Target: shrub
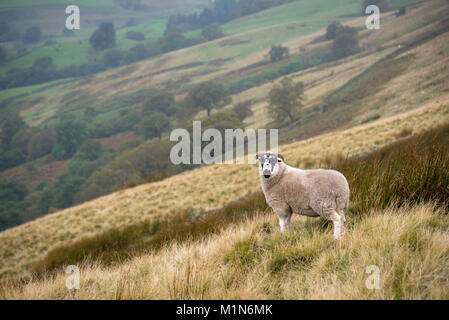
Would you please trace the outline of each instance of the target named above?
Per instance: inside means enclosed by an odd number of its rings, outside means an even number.
[[[155,112],[161,112],[168,116],[172,116],[176,112],[175,103],[175,99],[173,95],[168,91],[157,91],[157,92],[150,94],[150,96],[144,103],[142,107],[142,113],[148,115]]]
[[[282,59],[288,58],[289,54],[289,48],[278,45],[279,46],[273,45],[269,51],[270,59],[272,62],[277,61],[284,60]]]
[[[357,53],[359,49],[358,46],[358,37],[356,29],[349,27],[345,26],[340,28],[333,42],[332,47],[332,53],[335,59],[343,58],[344,57]]]
[[[151,139],[157,137],[161,137],[163,133],[170,129],[170,120],[164,113],[156,112],[144,117],[136,128],[137,133],[142,136],[146,139]]]
[[[78,149],[84,141],[86,137],[85,131],[85,126],[82,122],[70,121],[65,120],[60,122],[56,128],[57,138],[57,142],[54,153],[56,158],[61,159],[68,158],[72,156]]]
[[[86,159],[86,160],[93,161],[97,160],[100,156],[103,151],[103,148],[101,144],[98,140],[89,139],[81,146],[80,151],[81,152],[85,155]]]
[[[19,183],[13,182],[8,182],[2,181],[0,184],[0,231],[14,226],[20,224],[22,221],[21,216],[23,212],[26,207],[26,203],[23,202],[27,194],[27,191],[25,185]]]
[[[240,121],[242,121],[246,118],[252,115],[253,113],[251,109],[252,101],[250,100],[246,100],[248,101],[241,102],[235,105],[233,109]]]
[[[55,131],[49,129],[45,129],[37,133],[32,136],[28,144],[28,155],[30,159],[36,159],[48,154],[52,152],[54,147],[56,143],[56,135]]]
[[[328,40],[332,40],[335,39],[338,33],[341,29],[343,27],[341,23],[337,21],[334,21],[327,27],[326,32],[325,38]]]
[[[204,27],[201,34],[205,38],[209,41],[214,40],[220,38],[224,36],[224,34],[219,24],[213,23]]]
[[[105,51],[105,52],[103,56],[104,64],[109,67],[116,67],[121,65],[124,56],[124,52],[123,52],[119,49],[112,49]]]
[[[31,27],[26,30],[22,38],[22,41],[25,43],[35,43],[40,41],[41,37],[41,31],[39,27],[35,26],[36,27]]]
[[[406,8],[405,6],[401,6],[397,12],[396,13],[396,17],[402,16],[406,14]]]
[[[7,61],[8,55],[8,54],[5,48],[1,46],[0,47],[0,65],[2,65]]]
[[[91,45],[94,49],[99,51],[114,47],[116,39],[115,38],[115,31],[114,26],[113,24],[109,22],[110,23],[102,23],[99,27],[92,35],[89,40]]]

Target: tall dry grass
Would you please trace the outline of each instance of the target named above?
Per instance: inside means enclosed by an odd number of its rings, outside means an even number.
[[[449,123],[432,130],[403,139],[367,154],[346,159],[338,159],[333,165],[331,160],[329,164],[346,175],[352,192],[351,199],[351,215],[361,215],[373,209],[380,210],[389,206],[393,203],[400,205],[404,203],[413,204],[422,202],[437,201],[446,211],[449,207]]]
[[[341,241],[335,242],[331,235],[331,226],[327,226],[320,220],[300,217],[293,220],[293,231],[280,234],[275,216],[258,215],[247,221],[227,228],[218,234],[188,243],[175,243],[155,253],[141,256],[115,267],[102,267],[91,261],[80,265],[80,290],[68,290],[65,285],[67,275],[60,273],[50,278],[21,284],[3,283],[0,289],[0,297],[6,299],[268,299],[449,299],[449,235],[449,222],[441,209],[430,203],[413,206],[392,207],[381,211],[372,211],[360,220],[350,224],[348,232]],[[367,267],[371,265],[378,266],[380,273],[380,290],[370,290],[366,285]]]

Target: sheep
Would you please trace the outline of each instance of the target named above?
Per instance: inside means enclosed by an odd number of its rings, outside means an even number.
[[[256,155],[259,165],[259,170],[261,186],[267,203],[278,216],[281,232],[290,228],[290,221],[293,212],[302,215],[310,217],[316,217],[320,216],[333,222],[333,236],[337,239],[341,237],[345,231],[345,214],[348,208],[350,192],[348,183],[344,175],[337,171],[333,170],[318,169],[312,170],[302,170],[287,165],[282,155],[267,152],[261,155]]]

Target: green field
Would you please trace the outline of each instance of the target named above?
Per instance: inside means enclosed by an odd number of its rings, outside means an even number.
[[[234,34],[266,27],[300,21],[307,25],[314,22],[321,22],[321,24],[326,24],[335,19],[335,17],[350,14],[355,14],[359,12],[362,0],[334,0],[330,2],[326,0],[315,0],[313,1],[296,1],[279,7],[273,8],[267,11],[262,11],[247,17],[243,17],[230,22],[223,27],[225,33]]]
[[[64,67],[83,64],[102,57],[102,53],[96,53],[91,51],[88,41],[91,35],[96,29],[99,21],[113,21],[116,31],[117,48],[127,50],[139,42],[126,39],[126,33],[131,30],[144,33],[146,37],[146,42],[157,39],[163,34],[168,16],[172,14],[187,13],[200,10],[208,4],[208,0],[186,0],[181,4],[176,0],[142,0],[141,4],[145,6],[145,10],[128,10],[121,7],[115,0],[82,0],[74,3],[80,7],[81,29],[75,31],[74,36],[70,37],[61,36],[64,28],[65,14],[64,7],[69,4],[61,0],[39,0],[35,1],[27,0],[20,1],[6,0],[0,2],[0,11],[15,8],[20,24],[11,19],[6,22],[21,35],[30,27],[37,26],[41,28],[42,40],[36,44],[26,44],[22,46],[29,52],[0,67],[0,75],[13,68],[29,68],[35,60],[45,56],[50,56],[57,67]],[[0,45],[14,53],[19,43],[5,42]],[[129,27],[123,27],[130,18],[134,18],[138,25]],[[44,44],[48,41],[54,42],[51,44]]]
[[[202,57],[225,57],[233,56],[244,57],[256,51],[293,38],[312,33],[325,27],[334,20],[344,21],[351,15],[359,14],[362,0],[334,0],[331,5],[328,0],[305,0],[297,1],[237,19],[223,25],[223,30],[227,35],[240,34],[250,41],[246,44],[228,47],[224,50],[218,46],[202,47],[199,53]],[[95,27],[84,27],[72,38],[55,38],[58,43],[36,48],[26,55],[15,60],[0,68],[0,75],[13,68],[29,68],[35,60],[45,56],[50,56],[57,67],[66,67],[72,65],[78,65],[101,59],[103,53],[97,53],[91,50],[88,40],[89,36],[95,31]],[[145,43],[153,41],[164,34],[166,19],[153,19],[137,26],[121,28],[116,24],[117,48],[127,50],[140,42],[124,38],[129,30],[143,32],[146,37]],[[391,8],[416,2],[412,0],[402,0],[391,4]],[[186,37],[200,36],[201,30],[196,30],[185,33]],[[110,1],[99,0],[89,4],[99,7],[106,3],[110,5]],[[56,0],[42,0],[38,2],[53,4],[61,2]],[[136,12],[136,16],[141,16],[141,12]],[[29,2],[24,2],[24,6]]]
[[[34,91],[45,87],[54,85],[69,80],[67,77],[66,79],[62,79],[48,82],[40,84],[29,86],[20,87],[2,90],[0,92],[0,102],[6,99],[16,96],[24,94],[32,94]]]

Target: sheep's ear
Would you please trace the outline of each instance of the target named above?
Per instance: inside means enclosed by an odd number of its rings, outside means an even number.
[[[255,158],[258,162],[259,160],[259,155],[257,154],[256,153]]]

